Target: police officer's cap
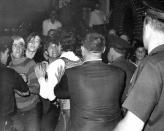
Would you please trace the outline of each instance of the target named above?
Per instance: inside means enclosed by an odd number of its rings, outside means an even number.
[[[146,14],[151,17],[156,19],[162,22],[164,22],[164,3],[163,3],[159,0],[144,0],[142,1],[145,6],[146,6],[147,10]]]
[[[124,52],[125,52],[129,49],[131,48],[130,44],[126,41],[116,36],[112,38],[112,41],[110,41],[109,46],[113,48],[118,50],[123,53]],[[110,38],[109,37],[109,39],[110,39]]]

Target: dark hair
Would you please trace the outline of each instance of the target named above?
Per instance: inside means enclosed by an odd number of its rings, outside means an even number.
[[[54,44],[58,46],[60,45],[60,39],[58,38],[54,39],[47,39],[47,40],[44,45],[44,51],[46,51],[50,45],[51,44],[53,43]]]
[[[41,38],[39,34],[40,33],[34,32],[33,32],[29,34],[26,39],[26,43],[28,43],[31,39],[37,37],[35,36],[39,36],[40,38],[40,42],[41,40]]]
[[[87,50],[95,52],[102,52],[104,50],[105,46],[105,40],[104,36],[98,33],[88,33],[84,39],[83,44],[83,45]]]
[[[65,51],[74,51],[75,47],[76,40],[75,33],[74,32],[69,30],[70,31],[66,31],[66,30],[62,32],[61,37],[61,43],[60,41],[62,48],[62,50]]]
[[[6,36],[1,36],[0,39],[0,52],[5,52],[7,48],[8,49],[9,49],[10,53],[11,51],[11,49],[13,41],[10,37]]]

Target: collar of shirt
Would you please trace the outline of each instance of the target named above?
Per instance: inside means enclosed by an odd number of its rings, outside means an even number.
[[[81,59],[75,55],[72,51],[68,51],[66,52],[62,52],[61,56],[59,57],[62,58],[63,57],[68,59],[72,61],[77,61]]]
[[[149,54],[150,55],[156,54],[157,53],[161,51],[164,51],[164,44],[162,45],[161,45],[153,49]]]
[[[90,62],[101,61],[102,61],[102,59],[96,59],[92,60],[86,60],[82,63]]]

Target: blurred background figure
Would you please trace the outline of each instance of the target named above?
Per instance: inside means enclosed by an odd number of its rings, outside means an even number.
[[[106,30],[105,25],[106,27],[105,23],[106,25],[106,20],[107,20],[106,16],[104,12],[100,10],[100,3],[96,3],[94,9],[90,14],[89,25],[89,27],[91,27],[96,31],[99,33],[104,34]]]
[[[53,8],[50,12],[49,19],[44,20],[42,24],[42,30],[43,36],[47,36],[49,30],[52,29],[57,29],[62,27],[62,25],[60,21],[58,19],[57,11],[54,9]]]

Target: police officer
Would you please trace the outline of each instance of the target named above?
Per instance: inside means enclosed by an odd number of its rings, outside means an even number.
[[[164,131],[164,123],[163,125],[164,119],[164,6],[162,6],[158,0],[155,1],[151,0],[143,0],[144,4],[148,7],[147,12],[147,14],[144,21],[143,38],[144,45],[145,47],[148,51],[148,56],[142,62],[137,69],[133,78],[132,83],[130,90],[131,90],[128,96],[123,105],[123,107],[127,109],[128,111],[125,117],[118,125],[115,129],[115,131],[142,131],[140,130],[147,131]]]
[[[108,62],[115,66],[119,67],[120,68],[125,72],[126,76],[126,83],[124,89],[124,90],[121,101],[123,102],[125,99],[126,98],[130,83],[131,78],[136,68],[136,67],[133,63],[128,60],[126,56],[127,56],[128,51],[131,47],[129,43],[126,41],[116,36],[113,36],[111,41],[109,41],[109,49],[107,55]],[[109,39],[111,39],[110,37]]]

